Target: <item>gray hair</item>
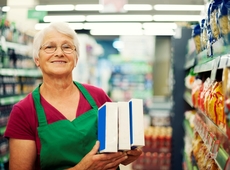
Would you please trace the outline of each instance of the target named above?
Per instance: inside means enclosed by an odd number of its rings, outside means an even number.
[[[33,43],[33,59],[38,58],[39,56],[39,51],[42,44],[42,42],[46,34],[51,31],[56,31],[65,35],[68,36],[73,39],[73,42],[76,48],[76,57],[79,57],[79,43],[78,39],[77,34],[68,24],[69,23],[61,22],[53,22],[47,27],[46,27],[42,30],[37,33],[34,38]]]

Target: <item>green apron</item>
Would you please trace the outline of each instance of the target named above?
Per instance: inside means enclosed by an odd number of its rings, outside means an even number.
[[[92,107],[92,109],[86,112],[75,119],[72,122],[66,119],[62,120],[49,124],[47,122],[45,113],[43,108],[40,102],[40,98],[39,87],[36,88],[32,93],[35,105],[39,123],[38,132],[41,144],[40,160],[41,170],[53,170],[64,169],[72,167],[79,163],[84,156],[93,148],[97,139],[97,116],[98,108],[94,100],[88,92],[80,83],[74,82],[79,89]]]

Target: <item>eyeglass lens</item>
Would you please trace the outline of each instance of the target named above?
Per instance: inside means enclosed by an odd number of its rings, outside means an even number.
[[[46,44],[42,46],[42,49],[47,53],[54,53],[57,49],[58,48],[56,44]],[[75,50],[75,46],[74,46],[70,44],[65,43],[67,44],[63,44],[62,43],[61,48],[64,53],[71,53]]]

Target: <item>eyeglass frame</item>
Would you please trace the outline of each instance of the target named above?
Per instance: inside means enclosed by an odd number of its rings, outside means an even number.
[[[68,43],[65,43],[60,46],[58,46],[56,44],[55,49],[53,52],[48,52],[44,50],[46,49],[43,48],[45,44],[42,45],[39,50],[43,49],[42,50],[46,52],[44,53],[51,54],[55,53],[55,51],[56,51],[58,47],[61,47],[61,50],[66,54],[70,54],[74,51],[76,51],[76,46],[71,44],[67,44],[70,45],[75,48],[73,50],[71,47],[72,51],[68,53],[67,53],[63,50],[62,46]],[[53,47],[53,46],[52,45],[52,47]]]

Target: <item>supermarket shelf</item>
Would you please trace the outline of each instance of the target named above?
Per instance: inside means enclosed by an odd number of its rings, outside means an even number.
[[[186,62],[185,69],[188,69],[194,66],[195,60],[195,58],[192,59]]]
[[[193,166],[191,161],[190,161],[188,156],[186,152],[184,150],[184,156],[187,170],[193,170]]]
[[[196,62],[196,58],[197,54],[196,51],[192,52],[191,54],[187,54],[186,57],[186,61],[184,67],[186,69],[188,69],[194,66]]]
[[[199,117],[207,127],[207,129],[213,132],[214,136],[210,141],[210,138],[212,137],[205,137],[204,132],[204,131],[208,132],[206,131],[208,130],[204,130],[205,128],[203,124],[201,122],[200,124],[195,126],[196,127],[196,131],[199,133],[207,147],[208,149],[209,147],[211,153],[211,148],[215,147],[214,146],[213,141],[217,141],[221,143],[220,144],[217,153],[214,153],[214,159],[219,167],[220,169],[224,170],[228,161],[229,157],[229,153],[226,151],[229,151],[230,153],[230,142],[228,139],[228,138],[225,133],[210,120],[206,115],[199,111],[197,113],[197,117]],[[196,123],[199,122],[199,121],[195,119]],[[209,142],[210,142],[211,140],[211,147]],[[209,136],[208,134],[207,136]]]
[[[185,130],[189,135],[189,136],[193,138],[194,136],[193,130],[190,125],[189,121],[186,119],[185,119],[183,123],[184,128]]]
[[[219,148],[219,150],[217,154],[217,157],[215,159],[216,162],[221,169],[224,170],[226,166],[229,156],[227,152],[222,148]]]
[[[192,99],[191,92],[187,91],[185,91],[184,93],[184,97],[183,95],[185,101],[192,107],[193,107]]]
[[[17,96],[3,97],[0,98],[0,105],[14,104],[15,103],[19,101],[26,96],[24,95],[17,95]]]
[[[41,77],[41,75],[42,75],[40,70],[38,69],[21,69],[5,68],[1,68],[0,71],[0,75],[9,76],[18,76],[33,77]]]
[[[226,132],[221,129],[206,115],[200,111],[197,112],[197,113],[202,119],[207,126],[209,130],[211,130],[217,138],[219,141],[220,139],[221,144],[223,144],[224,148],[224,149],[229,151],[229,155],[230,153],[230,142],[227,135],[226,136]]]
[[[199,169],[194,161],[195,160],[190,160],[188,154],[187,155],[186,151],[184,151],[184,158],[186,165],[186,170],[199,170]]]
[[[227,67],[230,67],[230,58],[229,54],[225,54],[227,55],[221,55],[223,56],[213,58],[213,60],[207,62],[202,64],[196,65],[194,69],[194,73],[198,73],[202,72],[211,71],[215,65],[217,65],[219,70],[220,69]]]
[[[202,64],[196,65],[194,69],[194,73],[198,73],[202,72],[211,71],[213,68],[214,62],[215,64],[215,60],[215,59]]]
[[[7,51],[8,48],[15,49],[16,53],[18,54],[27,55],[30,51],[31,53],[31,45],[29,45],[18,43],[6,41],[5,37],[4,36],[0,36],[0,45],[2,46],[3,50]]]

